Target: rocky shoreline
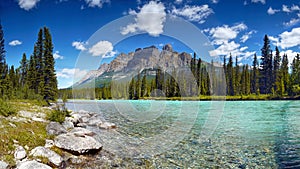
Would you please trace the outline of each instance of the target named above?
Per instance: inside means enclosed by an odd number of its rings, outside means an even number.
[[[36,121],[48,123],[46,129],[47,133],[52,139],[45,139],[45,145],[36,147],[30,150],[24,145],[19,145],[16,140],[14,155],[14,159],[16,163],[16,168],[21,169],[40,169],[61,168],[76,168],[84,163],[89,159],[91,160],[95,154],[99,154],[103,147],[101,143],[93,137],[97,134],[85,128],[89,126],[98,127],[101,129],[106,130],[115,129],[116,125],[112,123],[102,121],[100,116],[97,113],[80,110],[81,111],[71,113],[69,118],[67,116],[62,124],[55,122],[50,122],[44,119],[46,117],[43,113],[35,114],[30,112],[22,111],[18,113],[19,117],[13,117],[9,120],[18,121]],[[0,161],[0,169],[14,168],[7,163],[3,161]],[[107,156],[113,156],[105,151],[103,153]]]

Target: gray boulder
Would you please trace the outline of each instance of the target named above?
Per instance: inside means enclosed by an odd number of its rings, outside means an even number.
[[[16,168],[18,169],[52,169],[50,166],[43,164],[33,160],[34,161],[28,161],[21,163],[19,167]]]
[[[46,139],[45,142],[45,146],[43,147],[48,148],[50,148],[54,146],[54,142],[55,141]]]
[[[104,129],[115,129],[116,127],[117,126],[113,123],[107,122],[105,122],[101,124],[100,123],[99,128]]]
[[[43,157],[47,158],[50,162],[50,163],[54,164],[57,168],[58,167],[62,164],[63,160],[61,156],[58,155],[58,154],[51,150],[47,148],[40,146],[35,148],[31,151],[30,155],[34,156],[35,157]]]
[[[74,128],[74,124],[72,122],[68,121],[64,121],[62,124],[63,127],[68,130]]]
[[[22,146],[18,146],[15,151],[14,156],[15,159],[17,160],[21,160],[27,157],[26,151],[25,150]]]
[[[8,164],[6,162],[0,161],[0,169],[7,169],[8,168]]]
[[[55,146],[68,151],[74,154],[82,154],[91,153],[100,150],[102,147],[101,143],[100,143],[93,138],[93,137],[85,135],[77,135],[74,133],[66,133],[68,134],[63,134],[56,137],[55,140]]]
[[[76,135],[77,136],[86,136],[84,135],[89,136],[94,136],[95,134],[95,133],[87,129],[79,127],[76,127],[69,132],[72,133]]]
[[[60,124],[56,122],[50,122],[47,126],[46,128],[48,136],[49,135],[57,135],[65,133],[67,133],[66,129]]]

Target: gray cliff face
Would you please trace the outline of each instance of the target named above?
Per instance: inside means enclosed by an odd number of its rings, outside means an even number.
[[[190,54],[183,52],[184,53],[179,53],[173,50],[172,46],[169,43],[162,48],[163,50],[161,51],[154,46],[147,47],[142,49],[140,47],[133,52],[126,54],[122,53],[118,55],[115,59],[108,64],[106,63],[102,64],[97,70],[93,70],[88,73],[84,78],[79,81],[76,85],[80,85],[86,83],[95,78],[99,77],[105,73],[109,73],[112,72],[117,73],[121,72],[121,73],[125,74],[133,72],[140,72],[145,69],[152,69],[159,68],[163,70],[170,70],[174,68],[185,67],[190,64],[192,58]]]

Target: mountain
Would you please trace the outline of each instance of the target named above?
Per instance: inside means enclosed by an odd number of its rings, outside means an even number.
[[[154,46],[143,48],[139,48],[134,51],[136,52],[131,52],[127,54],[123,53],[119,54],[116,58],[109,63],[105,63],[100,66],[97,70],[93,70],[88,73],[81,80],[77,82],[74,86],[82,86],[94,80],[99,82],[108,80],[112,78],[123,78],[131,74],[142,72],[144,70],[151,70],[160,69],[169,72],[174,69],[177,69],[181,67],[188,67],[192,59],[191,55],[185,52],[180,53],[173,50],[172,45],[168,44],[163,47],[161,51]]]

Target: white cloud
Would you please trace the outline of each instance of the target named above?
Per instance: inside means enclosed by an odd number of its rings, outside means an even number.
[[[63,56],[59,54],[59,51],[55,51],[53,55],[53,58],[56,59],[61,59],[61,61],[64,57]]]
[[[9,43],[10,46],[15,46],[23,44],[22,43],[22,42],[18,40],[14,40],[10,42]]]
[[[291,26],[293,26],[300,22],[300,17],[298,18],[293,18],[289,21],[288,22],[284,22],[283,24],[288,27]]]
[[[213,44],[220,45],[226,42],[227,42],[232,39],[235,39],[240,32],[248,28],[247,27],[245,24],[242,23],[231,27],[230,27],[227,25],[225,25],[207,30],[211,36],[214,40],[213,39]]]
[[[85,1],[88,5],[90,7],[97,7],[102,8],[103,4],[106,3],[110,3],[110,0],[85,0]]]
[[[286,31],[282,33],[279,35],[280,39],[279,43],[278,45],[282,48],[284,49],[287,48],[298,46],[300,46],[300,27],[296,28],[293,28],[290,32]]]
[[[278,9],[274,9],[271,7],[269,7],[269,9],[267,11],[268,14],[271,15],[276,14],[274,13],[281,11]]]
[[[269,40],[271,41],[273,45],[278,46],[279,40],[279,38],[271,36],[268,36]]]
[[[74,41],[73,43],[72,41],[72,46],[76,48],[78,50],[83,51],[87,50],[85,46],[86,44],[87,46],[87,42]]]
[[[287,5],[282,5],[282,11],[285,12],[290,13],[291,11],[288,7]]]
[[[245,34],[241,37],[241,42],[245,43],[251,36],[253,33],[256,33],[256,31],[251,31]]]
[[[20,7],[21,8],[27,10],[27,11],[31,9],[36,6],[36,4],[41,0],[19,0],[18,3]]]
[[[136,16],[135,21],[135,23],[131,23],[129,24],[125,27],[121,28],[121,34],[125,35],[129,33],[134,33],[138,31],[144,31],[148,33],[152,36],[159,36],[159,34],[163,33],[163,24],[166,20],[166,16],[165,7],[163,3],[154,1],[150,1],[149,3],[144,5],[140,10],[139,12],[131,11],[129,11],[129,14],[134,15]]]
[[[69,68],[65,68],[61,70],[56,73],[57,77],[60,78],[70,79],[71,78],[79,79],[83,77],[87,74],[87,71],[85,70],[81,70],[77,68],[67,69]]]
[[[235,53],[237,52],[239,47],[240,47],[240,44],[238,44],[233,41],[229,42],[226,42],[219,46],[217,49],[210,51],[209,52],[211,56],[217,56],[228,55],[233,52]]]
[[[217,4],[219,1],[220,0],[211,0],[212,3]]]
[[[177,9],[174,7],[172,11],[170,12],[174,15],[181,16],[186,18],[190,21],[197,22],[201,24],[202,23],[204,23],[206,18],[213,13],[213,11],[209,6],[205,4],[206,5],[197,6],[193,6],[185,5],[183,8]]]
[[[94,56],[101,56],[102,58],[106,58],[113,57],[116,53],[117,52],[113,51],[113,46],[111,42],[107,41],[100,41],[94,45],[89,49],[89,53],[91,53],[93,57]]]
[[[251,0],[252,3],[259,3],[259,2],[263,4],[267,3],[266,2],[265,0]]]
[[[175,0],[176,5],[177,4],[180,4],[184,1],[182,0]]]
[[[291,8],[292,11],[300,11],[300,7],[297,5],[293,5]]]
[[[298,53],[293,51],[294,50],[287,50],[285,51],[281,51],[280,54],[281,58],[285,53],[288,57],[289,65],[291,65],[294,58]]]

